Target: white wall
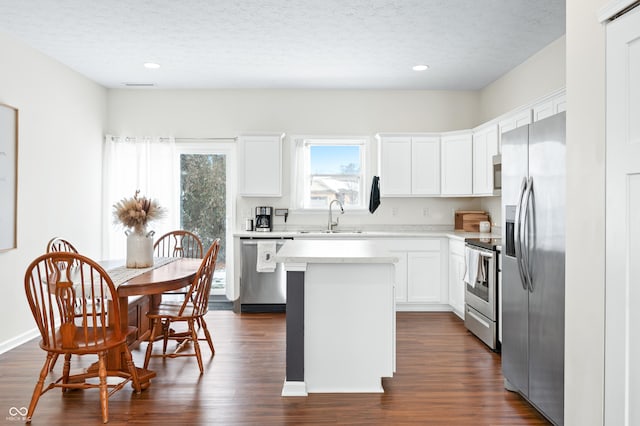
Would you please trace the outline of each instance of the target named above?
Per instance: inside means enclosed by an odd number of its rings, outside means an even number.
[[[565,86],[565,71],[566,67],[565,50],[565,37],[562,36],[480,91],[480,120],[479,124],[493,119],[547,95]],[[500,226],[502,219],[501,204],[500,197],[488,197],[481,200],[480,208],[488,212],[491,216],[492,226]]]
[[[603,0],[567,0],[567,192],[566,263],[565,360],[565,417],[567,425],[599,425],[603,423],[604,368],[605,210],[605,38],[604,27],[597,22],[596,11],[607,2]]]
[[[469,128],[478,122],[479,96],[477,92],[459,91],[365,91],[295,90],[122,90],[109,90],[108,99],[108,132],[115,134],[152,135],[184,137],[232,137],[244,133],[267,132],[283,132],[289,135],[301,134],[340,135],[369,135],[372,139],[377,132],[434,132]],[[479,199],[453,199],[424,198],[420,199],[384,199],[376,214],[345,215],[341,217],[341,225],[354,227],[374,224],[453,225],[453,210],[461,208],[479,208]],[[276,207],[289,207],[291,165],[290,140],[286,137],[284,146],[283,189],[285,197],[265,199],[237,198],[236,229],[242,229],[244,217],[251,217],[252,208],[259,205],[270,205]],[[287,226],[312,225],[322,226],[326,224],[326,215],[302,215],[290,214]],[[377,163],[376,144],[372,143],[371,167]],[[429,217],[423,216],[423,207],[429,207]],[[277,217],[275,225],[283,226],[282,217]]]
[[[19,108],[18,193],[18,222],[17,227],[18,249],[0,253],[0,282],[3,288],[0,304],[0,322],[6,326],[0,328],[0,352],[10,349],[13,345],[21,343],[20,339],[35,329],[35,323],[27,305],[24,289],[24,272],[30,261],[45,251],[47,241],[56,234],[72,240],[79,249],[91,256],[99,255],[102,217],[101,196],[101,144],[105,119],[106,91],[73,71],[0,32],[0,50],[3,56],[0,68],[0,102]]]
[[[565,52],[566,54],[565,36],[562,36],[529,58],[521,64],[480,91],[480,122],[485,122],[564,87],[566,79]]]

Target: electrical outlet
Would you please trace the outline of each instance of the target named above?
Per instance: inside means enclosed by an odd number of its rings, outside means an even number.
[[[425,207],[424,209],[423,207],[423,215],[424,217],[428,217],[430,215],[429,208]]]
[[[392,210],[392,216],[397,216],[398,214],[398,209],[397,207],[393,207]]]

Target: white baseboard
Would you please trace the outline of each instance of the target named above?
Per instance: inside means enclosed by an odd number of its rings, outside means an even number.
[[[450,312],[454,309],[449,304],[421,303],[408,303],[396,302],[396,312]]]
[[[28,331],[6,341],[0,343],[0,354],[7,352],[12,349],[37,337],[41,335],[36,327]]]
[[[306,389],[306,383],[302,381],[286,381],[285,379],[284,383],[281,396],[308,396]]]

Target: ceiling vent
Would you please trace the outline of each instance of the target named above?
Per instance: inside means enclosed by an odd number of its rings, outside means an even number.
[[[126,82],[122,85],[129,87],[153,87],[156,85],[153,83],[140,83]]]

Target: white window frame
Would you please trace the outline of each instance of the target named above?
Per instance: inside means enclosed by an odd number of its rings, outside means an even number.
[[[326,213],[327,208],[309,207],[304,206],[305,196],[310,193],[309,182],[306,178],[310,173],[308,169],[310,165],[310,145],[360,145],[360,179],[361,203],[358,207],[350,206],[344,206],[345,210],[353,212],[367,212],[369,195],[367,191],[367,183],[370,179],[369,166],[371,151],[371,140],[370,136],[352,135],[292,135],[292,165],[291,169],[292,183],[291,210],[300,213]]]

